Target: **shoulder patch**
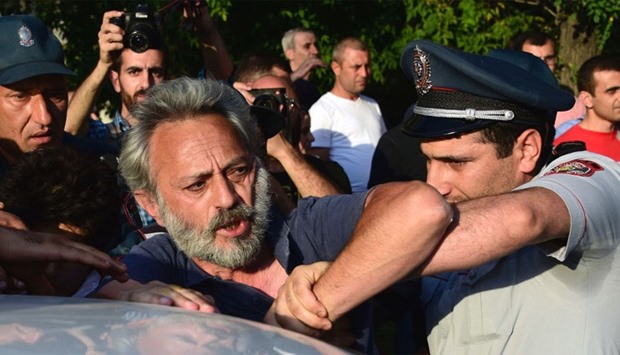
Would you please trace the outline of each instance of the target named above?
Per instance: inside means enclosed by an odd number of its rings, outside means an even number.
[[[565,174],[588,177],[593,175],[596,171],[600,171],[605,170],[600,165],[592,161],[578,159],[570,161],[557,165],[543,175],[546,176],[556,174]]]

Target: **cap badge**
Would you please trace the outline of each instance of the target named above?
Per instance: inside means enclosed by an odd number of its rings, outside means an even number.
[[[413,52],[413,71],[417,94],[421,96],[429,92],[432,87],[431,74],[431,69],[429,61],[427,56],[425,52],[420,49],[416,46]]]
[[[18,34],[20,41],[20,45],[24,47],[31,47],[35,42],[33,38],[32,37],[32,33],[30,29],[24,25],[22,25],[18,30]]]

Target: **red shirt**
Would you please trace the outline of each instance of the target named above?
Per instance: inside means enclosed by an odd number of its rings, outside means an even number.
[[[611,132],[597,132],[584,129],[579,125],[577,124],[560,136],[554,140],[554,146],[567,141],[581,141],[585,143],[587,150],[593,152],[607,156],[617,161],[620,161],[620,139],[618,130],[616,128]]]

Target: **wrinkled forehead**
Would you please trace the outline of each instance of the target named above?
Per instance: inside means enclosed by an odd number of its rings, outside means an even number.
[[[186,117],[176,121],[163,123],[157,127],[151,140],[151,158],[155,158],[171,166],[194,165],[203,160],[217,161],[219,163],[241,156],[247,156],[251,154],[245,142],[229,120],[220,113],[211,113],[192,117]]]

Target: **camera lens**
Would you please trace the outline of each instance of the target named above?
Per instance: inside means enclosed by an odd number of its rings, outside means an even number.
[[[135,31],[130,34],[128,41],[129,48],[133,51],[137,53],[141,53],[146,51],[150,47],[150,43],[149,39],[147,35],[139,31]]]
[[[280,111],[280,103],[276,96],[270,95],[259,95],[259,96],[255,98],[254,105],[266,108],[279,113]]]

